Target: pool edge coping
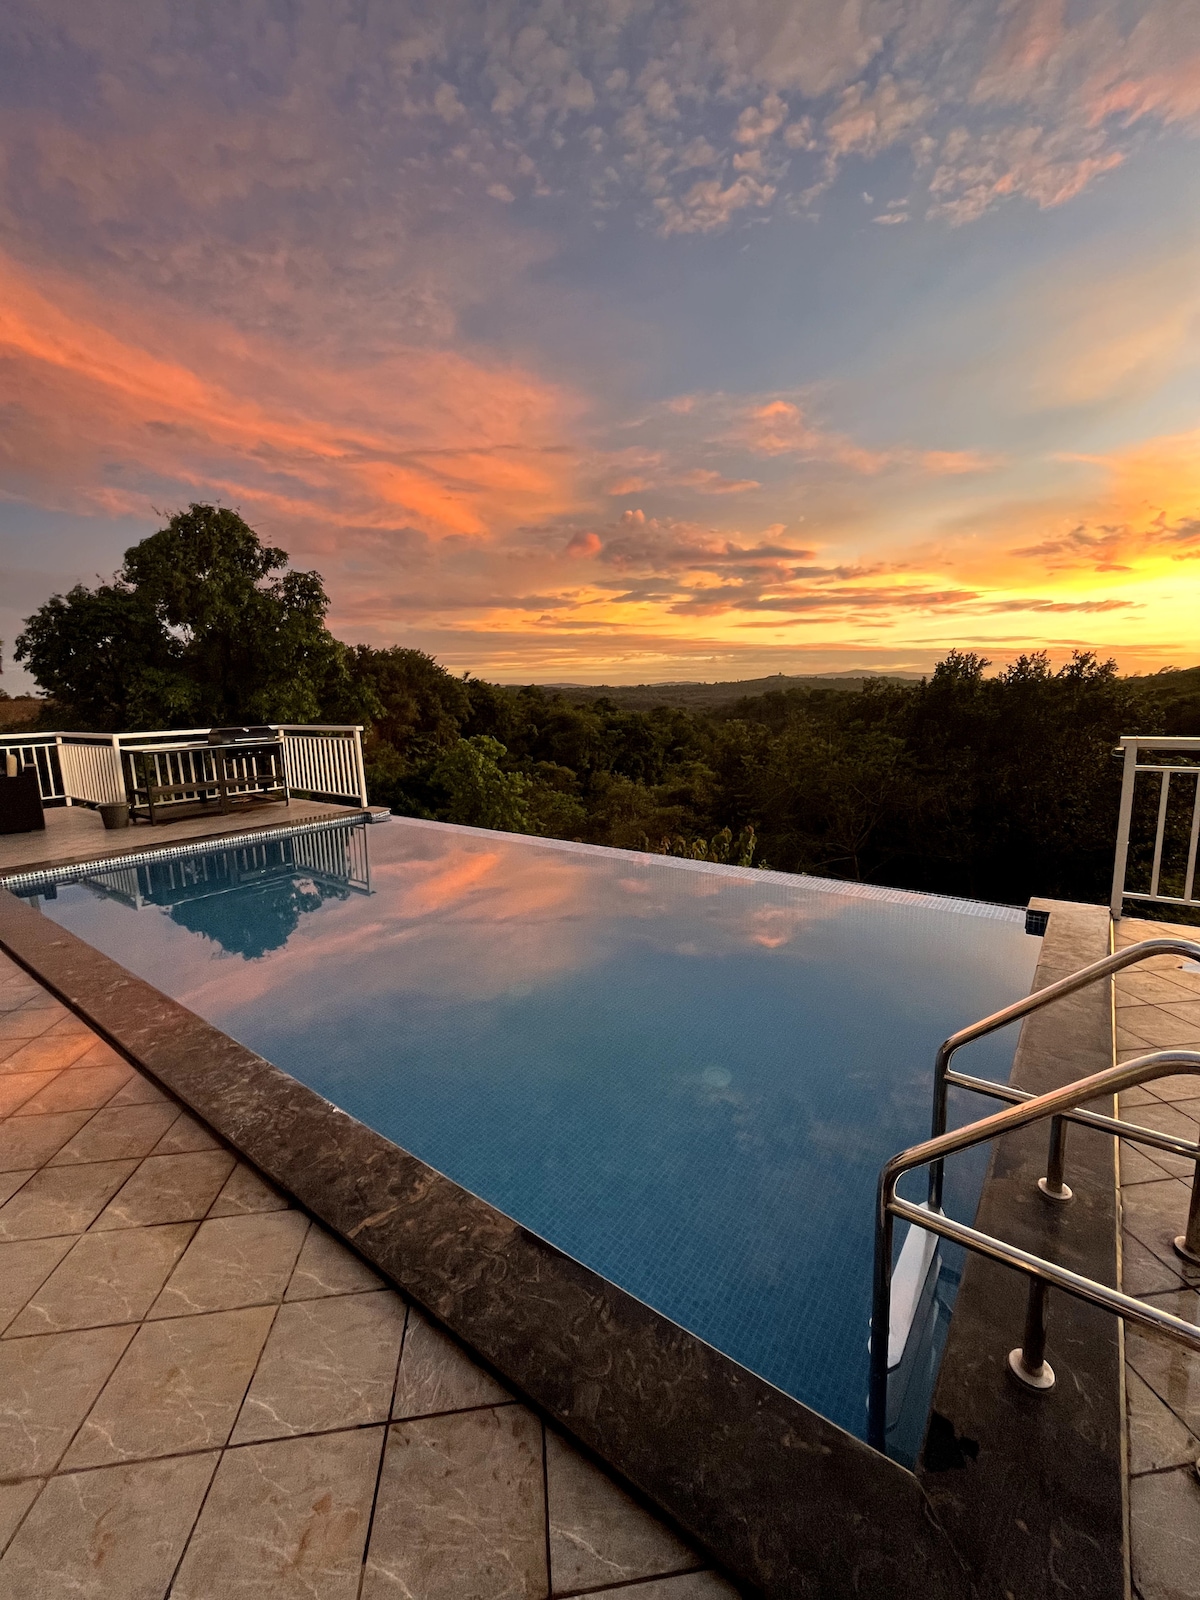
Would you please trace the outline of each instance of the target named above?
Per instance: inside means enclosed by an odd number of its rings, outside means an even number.
[[[739,1582],[775,1597],[826,1591],[854,1574],[858,1594],[945,1600],[971,1593],[964,1566],[916,1477],[432,1169],[45,917],[5,888],[0,890],[0,947],[134,1063],[167,1088],[245,1158],[347,1242],[548,1418],[662,1512]]]
[[[1062,1293],[1048,1299],[1046,1353],[1059,1381],[1047,1395],[1024,1390],[1006,1372],[1006,1351],[1021,1343],[1026,1298],[1025,1283],[1008,1268],[973,1254],[967,1260],[931,1405],[946,1421],[932,1466],[927,1442],[916,1472],[956,1543],[971,1562],[982,1592],[1040,1599],[1063,1592],[1052,1578],[1055,1560],[1070,1566],[1072,1589],[1094,1600],[1127,1600],[1128,1530],[1125,1512],[1125,1429],[1121,1319]],[[1046,1204],[1035,1185],[1046,1169],[1048,1125],[1038,1122],[993,1146],[974,1226],[1103,1282],[1119,1282],[1119,1199],[1116,1139],[1096,1130],[1071,1125],[1065,1160],[1075,1199],[1066,1207]],[[1114,1064],[1112,980],[1103,980],[1031,1015],[1022,1026],[1010,1082],[1040,1094]],[[1029,908],[1050,912],[1034,982],[1035,991],[1111,952],[1112,922],[1106,906],[1033,898]],[[986,1115],[993,1103],[971,1096],[971,1115]],[[964,1444],[979,1454],[952,1461]],[[1115,1099],[1100,1108],[1116,1115]]]

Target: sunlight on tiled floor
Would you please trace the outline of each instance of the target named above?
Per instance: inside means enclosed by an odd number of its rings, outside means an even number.
[[[737,1600],[697,1555],[524,1407],[339,1242],[274,1190],[7,959],[0,955],[0,1596],[8,1600],[84,1595],[89,1600],[214,1600],[359,1600],[532,1600],[619,1588],[631,1600]]]
[[[1134,1591],[1143,1600],[1195,1600],[1200,1594],[1200,1484],[1195,1465],[1200,1456],[1200,1356],[1137,1329],[1126,1328],[1126,1370],[1129,1425],[1131,1542]],[[1122,1144],[1123,1287],[1127,1292],[1158,1303],[1193,1322],[1200,1321],[1200,1269],[1191,1269],[1171,1247],[1186,1222],[1194,1163],[1167,1154]],[[1187,971],[1178,957],[1157,957],[1116,977],[1117,1059],[1124,1060],[1162,1048],[1200,1049],[1200,972]],[[1194,1140],[1200,1139],[1200,1077],[1167,1078],[1121,1096],[1121,1113],[1127,1120]],[[1200,930],[1127,918],[1118,925],[1118,947],[1160,934],[1200,938]]]

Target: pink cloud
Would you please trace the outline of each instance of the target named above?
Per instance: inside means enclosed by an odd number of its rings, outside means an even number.
[[[598,554],[602,547],[602,542],[599,535],[593,531],[578,533],[572,537],[566,546],[566,554],[574,558],[585,558]]]

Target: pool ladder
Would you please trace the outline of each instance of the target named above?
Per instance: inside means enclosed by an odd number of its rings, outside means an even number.
[[[1041,1095],[951,1070],[951,1057],[962,1046],[1151,956],[1180,956],[1200,962],[1200,943],[1161,936],[1127,947],[955,1033],[940,1046],[935,1065],[932,1137],[892,1158],[880,1171],[877,1198],[868,1430],[869,1443],[882,1452],[886,1446],[894,1219],[898,1217],[929,1234],[936,1234],[1025,1274],[1030,1281],[1023,1345],[1008,1354],[1011,1374],[1032,1390],[1048,1391],[1054,1384],[1054,1372],[1045,1358],[1045,1300],[1051,1286],[1131,1321],[1156,1330],[1200,1352],[1200,1327],[1152,1305],[945,1216],[942,1209],[944,1159],[948,1156],[1044,1119],[1051,1119],[1047,1171],[1037,1186],[1048,1203],[1063,1204],[1073,1197],[1064,1177],[1066,1126],[1072,1122],[1190,1159],[1196,1163],[1186,1227],[1174,1243],[1175,1251],[1188,1263],[1200,1267],[1200,1144],[1080,1108],[1085,1102],[1170,1075],[1200,1075],[1200,1052],[1180,1050],[1155,1051]],[[1009,1103],[1007,1108],[951,1133],[946,1132],[948,1088],[963,1088]],[[919,1205],[896,1196],[896,1187],[904,1172],[929,1165],[928,1201]]]

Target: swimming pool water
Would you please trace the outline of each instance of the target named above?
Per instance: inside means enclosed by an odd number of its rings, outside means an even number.
[[[230,848],[83,872],[75,882],[22,887],[48,915],[417,1156],[844,1427],[864,1433],[874,1183],[883,1160],[928,1133],[933,1053],[946,1034],[1029,991],[1039,947],[1016,910],[779,874],[730,869],[395,818],[379,828],[341,825]],[[948,1164],[947,1210],[971,1220],[985,1152]],[[1005,1078],[1016,1041],[1011,1031],[970,1046],[970,1069]]]

